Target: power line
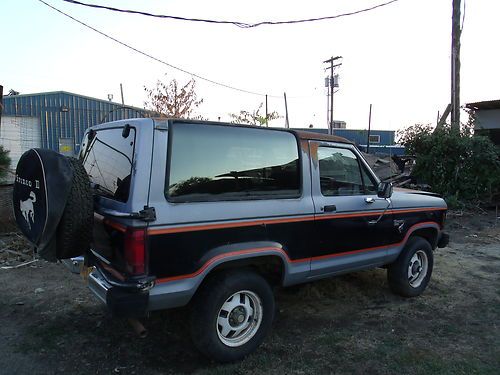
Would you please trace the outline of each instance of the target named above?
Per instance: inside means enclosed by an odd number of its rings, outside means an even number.
[[[165,65],[169,67],[207,82],[223,87],[245,93],[260,96],[265,96],[266,94],[251,91],[239,88],[215,81],[195,73],[190,72],[184,69],[171,64],[146,52],[143,51],[117,39],[116,38],[97,29],[87,24],[64,12],[48,3],[43,0],[37,0],[52,9],[91,30],[123,46],[129,49],[153,60]],[[268,95],[268,96],[276,98],[280,98],[282,96]]]
[[[63,1],[74,4],[93,8],[110,10],[111,11],[134,14],[158,18],[178,20],[182,21],[199,22],[215,24],[230,24],[242,28],[253,28],[264,25],[273,25],[294,24],[305,23],[329,20],[358,14],[374,10],[378,8],[386,6],[399,1],[400,0],[392,0],[370,7],[355,11],[348,12],[330,16],[319,17],[313,18],[281,21],[263,21],[255,23],[248,23],[237,21],[219,20],[192,18],[168,15],[148,13],[148,12],[124,9],[94,4],[85,3],[74,0],[63,0]]]

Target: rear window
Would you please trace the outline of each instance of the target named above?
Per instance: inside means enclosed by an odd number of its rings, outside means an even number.
[[[181,123],[171,126],[170,160],[167,174],[166,195],[169,200],[175,202],[226,200],[278,198],[296,197],[300,195],[299,157],[297,140],[293,134],[281,131],[268,131],[250,128],[219,125],[202,125]]]
[[[95,188],[99,195],[105,196],[112,199],[124,202],[128,200],[131,179],[132,167],[135,145],[135,128],[129,128],[130,132],[124,132],[122,127],[113,129],[106,129],[88,133],[84,142],[80,156],[87,173],[91,181],[95,184]]]

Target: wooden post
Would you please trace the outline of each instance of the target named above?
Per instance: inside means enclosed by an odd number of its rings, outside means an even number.
[[[452,23],[452,34],[451,57],[451,128],[458,133],[460,130],[460,47],[461,27],[460,23],[461,5],[461,0],[453,0]]]
[[[3,87],[4,86],[0,85],[0,128],[1,126],[1,120],[3,109]]]
[[[268,96],[266,93],[265,100],[265,104],[266,118],[265,116],[266,127],[268,127]]]
[[[121,97],[122,105],[124,105],[124,99],[123,88],[122,83],[120,83],[120,87]]]
[[[368,125],[367,142],[366,153],[369,153],[370,139],[371,123],[372,105],[373,104],[370,104],[369,111],[369,121]]]
[[[287,104],[286,92],[284,92],[284,98],[285,108],[286,118],[285,127],[288,128],[289,128],[289,120]]]

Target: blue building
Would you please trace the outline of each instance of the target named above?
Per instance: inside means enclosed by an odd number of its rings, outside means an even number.
[[[149,117],[149,112],[141,108],[127,106],[117,103],[62,91],[6,96],[3,99],[2,126],[4,132],[17,132],[15,136],[3,137],[13,142],[19,138],[19,142],[23,142],[23,136],[30,136],[31,145],[40,145],[37,147],[48,148],[66,154],[76,154],[79,150],[80,142],[86,129],[91,126],[104,122],[137,117]],[[24,124],[29,124],[28,130],[23,128]],[[10,147],[17,148],[17,144]],[[33,137],[41,139],[31,139]]]
[[[395,143],[395,131],[391,130],[370,130],[369,151],[371,153],[397,155],[404,155],[405,151],[403,146],[397,145]],[[334,128],[334,135],[342,137],[347,139],[354,143],[357,147],[363,151],[366,151],[367,147],[368,130],[364,129],[356,129]],[[301,128],[300,130],[315,132],[323,134],[328,134],[328,129],[312,128]]]

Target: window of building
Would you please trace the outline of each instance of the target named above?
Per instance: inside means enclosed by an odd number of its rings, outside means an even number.
[[[255,199],[299,197],[300,191],[299,156],[297,140],[293,134],[286,132],[241,127],[179,123],[172,126],[170,133],[170,158],[166,194],[169,200],[175,202]]]
[[[372,194],[376,193],[376,188],[372,178],[360,163],[357,157],[351,150],[347,149],[331,147],[318,147],[318,154],[320,177],[320,183],[321,193],[325,196],[336,196],[351,195]]]
[[[380,142],[380,135],[370,135],[369,137],[369,141],[370,143],[379,144]]]

